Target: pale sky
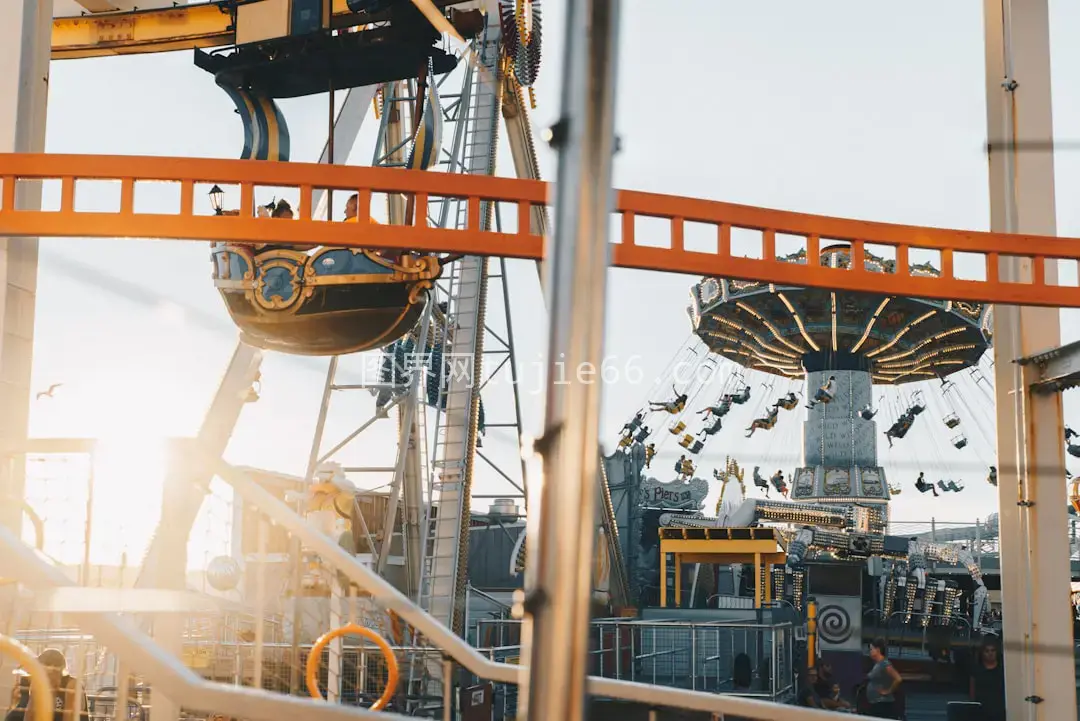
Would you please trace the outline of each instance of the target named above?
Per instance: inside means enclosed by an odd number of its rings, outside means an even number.
[[[616,121],[623,148],[615,162],[617,187],[864,219],[979,230],[988,228],[982,2],[967,0],[867,4],[853,0],[825,3],[683,0],[665,5],[624,2]],[[235,344],[235,333],[209,275],[208,249],[203,244],[136,241],[47,240],[42,243],[33,388],[64,382],[63,393],[32,408],[32,436],[70,436],[112,434],[189,435],[195,432]],[[52,64],[47,151],[56,152],[237,158],[243,131],[224,92],[184,53],[60,62]],[[893,519],[971,521],[997,510],[997,494],[983,479],[992,457],[989,401],[971,381],[965,393],[969,449],[955,452],[934,408],[894,453],[879,456],[891,482],[905,486],[892,508]],[[606,352],[618,367],[640,366],[646,381],[608,389],[601,434],[610,450],[623,423],[644,403],[651,382],[669,363],[691,332],[685,311],[692,277],[613,269],[609,275]],[[302,473],[318,409],[326,361],[270,355],[263,366],[262,400],[246,409],[228,452],[230,461]],[[536,378],[546,339],[546,318],[533,264],[510,261],[509,283],[527,432],[539,431],[544,398]],[[1080,120],[1080,50],[1073,41],[1080,29],[1080,6],[1059,0],[1052,8],[1056,138],[1071,141]],[[745,466],[782,467],[789,474],[801,452],[801,419],[784,418],[774,431],[745,442],[739,427],[753,415],[748,409],[731,431],[715,438],[698,470],[704,478],[731,453]],[[537,131],[557,117],[563,1],[544,3],[544,62],[537,85]],[[315,161],[325,141],[327,98],[319,97],[281,102],[291,128],[293,161]],[[1071,201],[1080,186],[1080,153],[1063,148],[1057,156],[1059,234],[1080,237],[1080,209]],[[395,422],[384,422],[367,432],[341,457],[348,465],[391,466]],[[372,400],[354,391],[333,404],[326,438],[333,442],[369,417]],[[911,485],[917,472],[967,482],[961,503],[919,497]],[[492,429],[482,450],[508,470],[517,469],[516,445],[506,431]],[[507,421],[513,398],[504,386],[485,393],[489,422]],[[376,123],[370,114],[350,164],[370,165]],[[658,478],[668,481],[677,446],[671,441],[654,467]],[[487,471],[475,492],[502,493],[507,488]],[[540,148],[544,179],[555,178],[554,155]],[[1076,314],[1063,331],[1063,340],[1076,339]],[[1067,398],[1066,423],[1078,413],[1075,401]],[[161,198],[149,197],[136,202],[166,209]],[[506,146],[500,174],[513,173]],[[388,479],[356,479],[375,487]],[[914,448],[926,454],[912,463]]]

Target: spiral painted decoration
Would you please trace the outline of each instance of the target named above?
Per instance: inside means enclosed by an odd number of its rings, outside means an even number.
[[[827,605],[819,609],[817,620],[817,632],[822,641],[829,644],[842,645],[850,640],[854,630],[850,616],[847,610],[838,605]]]

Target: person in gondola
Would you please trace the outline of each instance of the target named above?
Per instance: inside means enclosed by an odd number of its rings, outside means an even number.
[[[697,412],[697,414],[705,414],[706,418],[712,417],[719,419],[726,415],[730,410],[732,406],[732,402],[729,396],[724,396],[721,400],[718,406],[709,406]]]
[[[358,194],[354,193],[347,199],[344,210],[344,218],[345,222],[358,222],[357,218],[358,212]]]
[[[996,487],[998,484],[998,474],[996,466],[990,466],[988,475],[987,480],[991,485]]]
[[[714,435],[722,429],[722,417],[718,416],[714,416],[715,420],[711,425],[703,427],[703,429],[696,434],[700,436],[702,435],[709,436]]]
[[[808,409],[813,409],[817,403],[821,403],[828,404],[834,397],[836,390],[836,376],[830,376],[827,382],[816,391],[814,397],[807,406]]]
[[[747,403],[752,393],[749,385],[743,387],[743,389],[736,393],[732,394],[727,394],[721,399],[725,402],[737,404],[741,405]]]
[[[291,205],[284,199],[266,205],[272,219],[294,219],[295,215]],[[279,245],[278,248],[286,248],[293,250],[304,252],[317,248],[319,246],[313,245]]]
[[[787,497],[788,489],[782,470],[778,470],[771,476],[770,481],[775,489],[785,497]]]
[[[774,406],[766,417],[755,419],[747,430],[746,437],[750,438],[757,429],[771,430],[776,424],[778,416],[778,409]]]
[[[270,213],[271,218],[290,219],[294,219],[294,213],[290,204],[284,199],[276,202],[276,204],[272,203]]]
[[[346,201],[344,212],[344,222],[358,222],[358,206],[359,198],[358,194],[354,193]],[[394,261],[400,260],[401,251],[396,249],[376,248],[368,248],[369,251],[387,260]],[[369,224],[378,224],[378,221],[369,217]]]
[[[794,409],[798,402],[797,396],[794,392],[790,392],[775,402],[774,408],[781,408],[785,410],[790,410]]]
[[[760,466],[755,466],[753,470],[753,482],[756,487],[763,489],[768,497],[769,493],[769,483],[760,473]]]
[[[664,411],[674,415],[681,413],[685,408],[686,403],[688,399],[688,395],[684,393],[680,394],[677,389],[673,385],[673,391],[675,394],[675,398],[669,401],[661,402],[650,401],[650,410],[655,411]]]
[[[914,420],[914,416],[909,410],[903,414],[899,418],[885,433],[888,440],[890,449],[893,445],[893,438],[902,439],[910,429]]]
[[[701,440],[689,435],[685,435],[680,441],[680,445],[688,450],[691,454],[699,454],[704,447],[704,442]]]
[[[652,460],[656,454],[656,449],[655,444],[651,443],[645,446],[645,467],[649,468]]]
[[[622,434],[632,438],[637,429],[641,427],[643,423],[643,411],[639,411],[635,415],[632,420],[625,424],[622,430]]]
[[[920,472],[916,481],[915,486],[920,493],[924,493],[928,491],[932,492],[934,497],[938,497],[938,494],[934,484],[925,480],[924,472]]]
[[[679,479],[681,480],[685,480],[693,476],[696,469],[692,461],[687,459],[685,455],[681,455],[675,465],[675,469]]]

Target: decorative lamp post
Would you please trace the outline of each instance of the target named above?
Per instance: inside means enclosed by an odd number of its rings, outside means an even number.
[[[219,186],[215,184],[208,193],[211,205],[214,211],[215,215],[222,215],[223,209],[224,197],[225,193]]]

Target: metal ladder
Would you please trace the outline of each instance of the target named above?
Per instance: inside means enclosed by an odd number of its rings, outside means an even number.
[[[453,628],[457,603],[463,602],[458,593],[462,546],[468,539],[469,515],[469,453],[473,422],[473,400],[481,381],[481,369],[475,361],[483,343],[486,290],[486,259],[469,255],[448,268],[448,305],[443,350],[443,367],[438,368],[440,388],[424,513],[420,592],[418,600],[421,607],[445,625]],[[478,52],[482,68],[469,67],[462,102],[464,112],[455,129],[451,172],[490,175],[494,173],[500,115],[498,69],[501,30],[498,14],[490,12]],[[428,699],[441,702],[442,668],[437,658],[410,664],[409,687]],[[445,203],[436,222],[443,227],[467,228],[468,203],[458,200]],[[490,222],[490,202],[481,203],[480,216],[483,228]],[[450,203],[457,203],[453,218],[450,214]],[[441,377],[448,366],[449,378]]]
[[[451,270],[449,316],[443,360],[450,365],[450,377],[440,396],[440,407],[445,399],[446,410],[437,410],[431,470],[428,480],[427,506],[424,522],[425,541],[423,545],[425,554],[421,569],[420,606],[447,625],[452,623],[461,528],[466,509],[463,497],[474,385],[472,363],[476,337],[479,302],[479,266],[483,259],[470,257],[456,263]]]
[[[465,496],[466,469],[472,420],[473,395],[480,381],[474,362],[478,342],[482,342],[483,277],[487,259],[469,256],[450,266],[448,315],[443,360],[449,367],[449,379],[440,389],[440,400],[445,399],[445,411],[437,412],[432,470],[424,530],[425,537],[419,605],[446,625],[452,625],[458,584],[457,574],[462,528],[467,526],[468,500]],[[478,52],[483,69],[469,67],[467,114],[456,130],[462,137],[454,142],[462,154],[456,169],[472,174],[493,174],[500,116],[498,72],[500,30],[498,14],[491,14]],[[458,202],[454,219],[455,227],[464,228],[467,222],[467,202]],[[489,212],[485,202],[481,208],[481,223],[487,223]]]

